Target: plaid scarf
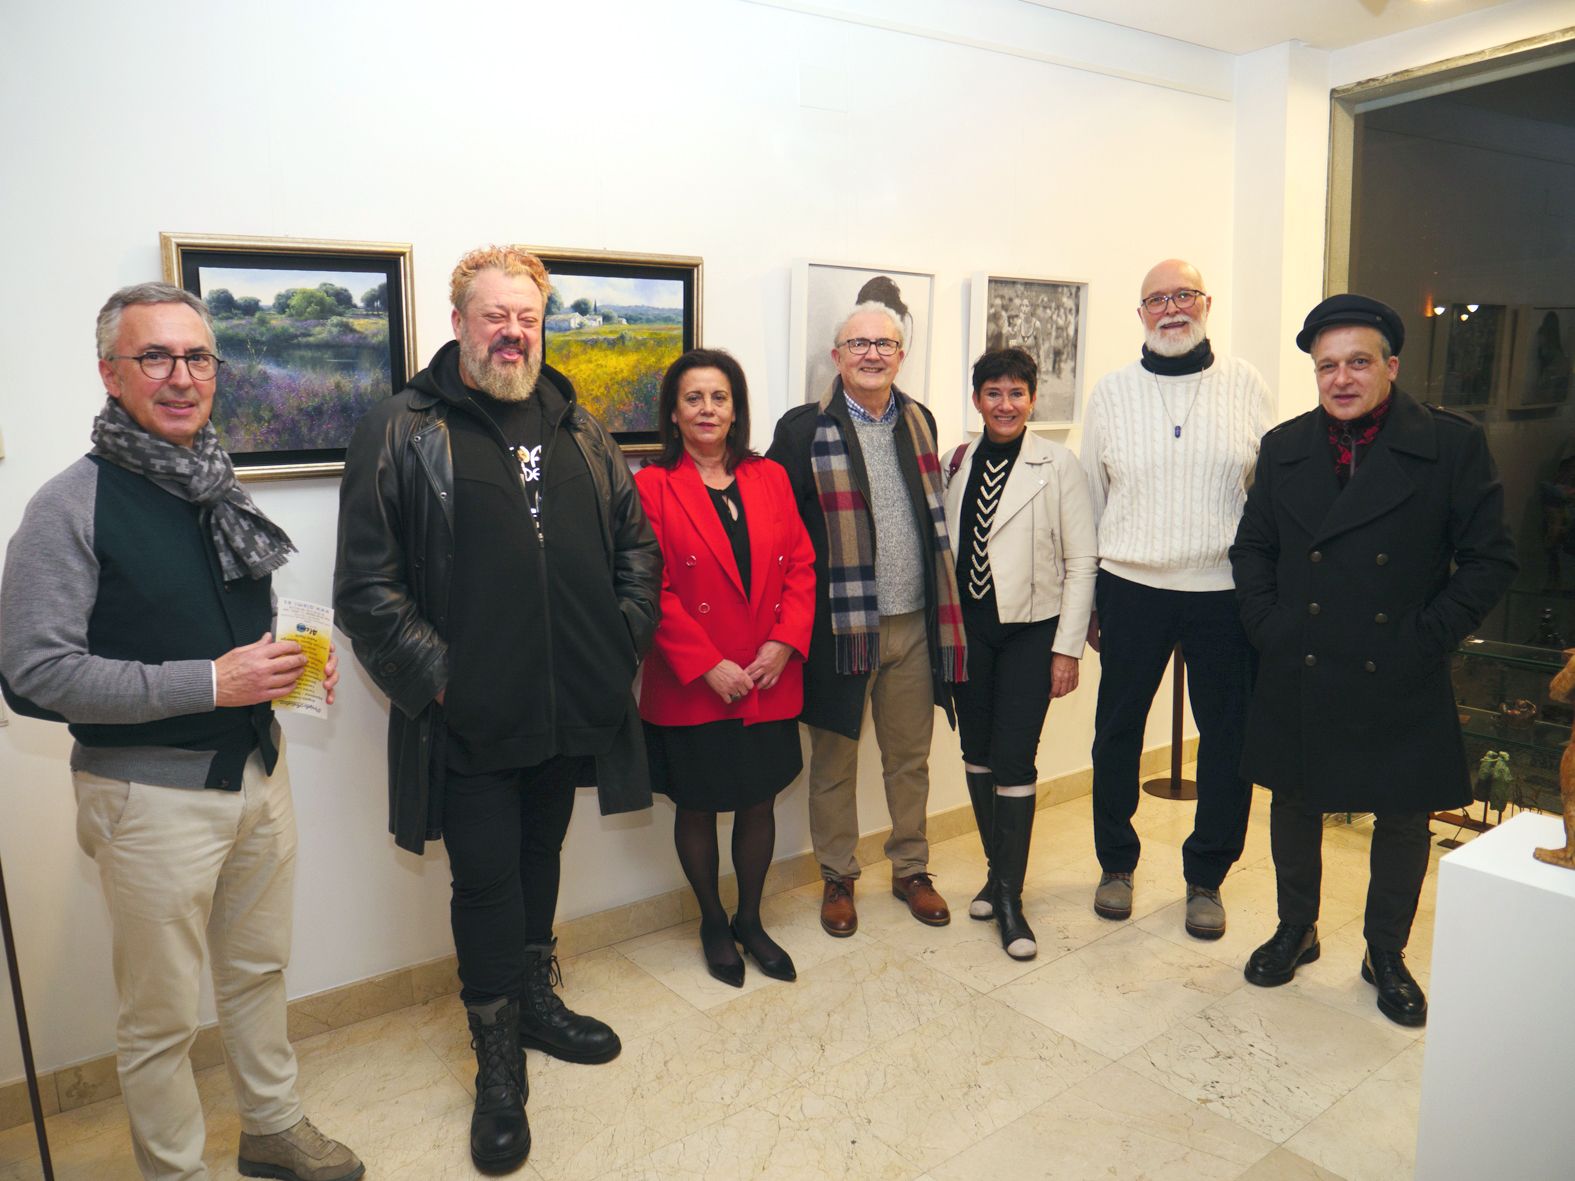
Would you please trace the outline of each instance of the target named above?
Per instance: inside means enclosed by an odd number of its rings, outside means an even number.
[[[822,398],[811,450],[811,466],[827,530],[827,568],[836,671],[843,674],[870,673],[879,667],[879,612],[875,576],[873,520],[869,504],[854,480],[842,423],[828,411],[833,399],[844,396],[839,378]],[[966,646],[955,578],[954,561],[946,526],[941,471],[934,438],[917,404],[893,387],[892,396],[900,406],[898,430],[906,430],[919,467],[931,520],[937,626],[943,679],[952,682],[966,681]]]
[[[237,482],[231,461],[220,445],[211,422],[204,424],[190,447],[182,447],[154,437],[133,420],[118,400],[111,397],[94,421],[92,431],[95,454],[148,479],[177,497],[200,506],[200,519],[209,532],[226,582],[244,577],[261,578],[283,566],[295,548],[286,533],[264,515]]]

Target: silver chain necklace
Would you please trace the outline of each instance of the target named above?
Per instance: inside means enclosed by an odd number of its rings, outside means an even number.
[[[1185,414],[1180,422],[1176,421],[1169,410],[1163,387],[1158,380],[1158,374],[1151,373],[1155,382],[1156,389],[1160,397],[1166,418],[1173,425],[1173,436],[1176,440],[1181,438],[1183,428],[1186,424],[1195,406],[1206,378],[1201,372],[1195,386]]]

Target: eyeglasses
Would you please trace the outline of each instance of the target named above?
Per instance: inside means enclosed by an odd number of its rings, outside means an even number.
[[[847,350],[856,356],[865,356],[872,347],[881,357],[889,357],[894,355],[900,347],[900,342],[889,338],[851,338],[840,343],[837,348]]]
[[[1152,314],[1158,315],[1164,311],[1168,304],[1173,304],[1178,311],[1186,311],[1200,298],[1208,298],[1205,292],[1189,289],[1183,289],[1170,294],[1155,294],[1145,297],[1141,301],[1142,307]]]
[[[149,350],[140,354],[132,355],[111,354],[106,360],[130,359],[136,361],[144,374],[152,380],[165,380],[173,374],[175,361],[184,361],[190,376],[193,380],[209,380],[215,377],[219,369],[225,362],[212,353],[200,351],[183,354],[173,354],[160,350]]]

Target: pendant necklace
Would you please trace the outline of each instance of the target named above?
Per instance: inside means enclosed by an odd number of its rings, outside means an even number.
[[[1160,397],[1166,418],[1173,425],[1173,436],[1176,440],[1181,438],[1183,428],[1189,419],[1197,401],[1205,379],[1204,375],[1200,374],[1187,407],[1186,415],[1177,423],[1169,410],[1163,387],[1159,381],[1157,373],[1153,375],[1157,391]]]

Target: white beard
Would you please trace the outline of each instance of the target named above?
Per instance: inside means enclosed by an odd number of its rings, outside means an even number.
[[[1162,331],[1158,324],[1146,329],[1146,344],[1150,351],[1160,356],[1175,357],[1184,355],[1201,344],[1206,337],[1206,318],[1189,318],[1189,327],[1187,331],[1178,335],[1174,333],[1168,334]]]

